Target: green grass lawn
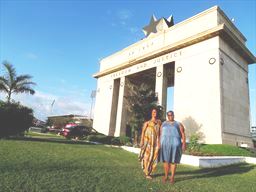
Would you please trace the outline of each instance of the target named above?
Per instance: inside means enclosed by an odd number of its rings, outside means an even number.
[[[241,156],[256,157],[256,153],[251,151],[248,149],[230,145],[224,144],[202,144],[199,151],[191,152],[190,153],[188,149],[184,152],[187,154],[189,154],[199,156]]]
[[[25,133],[25,136],[28,137],[35,137],[50,138],[63,138],[64,140],[64,137],[62,136],[60,136],[54,133],[41,133],[28,131],[28,132]]]
[[[223,144],[202,144],[200,148],[200,149],[201,150],[193,155],[206,156],[248,156],[255,157],[256,155],[256,153],[254,153],[244,148],[240,148],[235,146]],[[68,141],[69,140],[64,137],[53,133],[44,133],[30,132],[30,131],[25,134],[25,136],[28,138],[34,139],[35,138],[45,139],[46,141],[51,140],[60,140],[60,141],[64,140]],[[84,138],[83,140],[79,140],[79,142],[84,142],[86,141]],[[189,154],[188,148],[186,152],[186,154]],[[101,136],[99,137],[107,137],[105,136],[99,135]]]
[[[224,156],[255,156],[255,153],[253,153],[244,148],[241,148],[234,146],[223,144],[213,144],[209,145],[202,145],[201,149],[200,150],[203,154],[207,154]]]
[[[248,164],[238,164],[221,168],[201,169],[195,167],[180,165],[177,170],[176,182],[174,185],[166,184],[162,184],[161,179],[163,175],[162,165],[160,163],[152,181],[145,180],[136,155],[118,148],[112,148],[101,145],[92,145],[84,143],[54,140],[50,141],[40,140],[35,139],[31,141],[27,140],[0,140],[0,191],[6,192],[20,191],[18,192],[43,191],[48,191],[52,192],[57,191],[76,191],[74,192],[83,191],[93,192],[97,191],[140,192],[153,191],[157,192],[172,191],[197,191],[214,191],[218,192],[225,191],[256,191],[256,166]]]

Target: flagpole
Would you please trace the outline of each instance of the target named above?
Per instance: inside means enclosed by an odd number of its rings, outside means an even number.
[[[55,98],[51,104],[51,116],[52,114],[53,106],[55,102]]]

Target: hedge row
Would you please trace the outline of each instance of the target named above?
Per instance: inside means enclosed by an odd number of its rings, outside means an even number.
[[[96,142],[98,142],[104,144],[121,145],[131,145],[131,139],[129,137],[123,136],[117,137],[102,135],[90,135],[85,138],[89,141]]]
[[[33,117],[33,110],[24,106],[23,106],[18,103],[9,103],[1,102],[0,100],[0,138],[3,137],[13,136],[17,135],[24,134],[24,131],[28,130],[31,125],[32,125]]]

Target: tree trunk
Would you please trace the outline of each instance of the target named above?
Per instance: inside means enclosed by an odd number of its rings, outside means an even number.
[[[12,91],[8,92],[7,101],[8,105],[10,103],[11,97],[11,92]]]

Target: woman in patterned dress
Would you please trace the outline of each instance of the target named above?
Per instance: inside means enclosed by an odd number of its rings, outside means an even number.
[[[174,178],[177,164],[179,164],[181,159],[182,153],[182,151],[184,151],[186,147],[184,127],[180,122],[174,120],[174,113],[173,111],[169,111],[167,112],[168,120],[163,123],[161,127],[160,134],[160,141],[161,145],[160,156],[160,161],[164,163],[164,169],[165,175],[163,178],[163,183],[164,181],[165,183],[168,178],[168,174],[170,169],[171,169],[171,176],[170,181],[173,185],[174,181]]]
[[[149,121],[145,122],[142,129],[141,140],[140,144],[141,150],[139,156],[139,160],[141,161],[141,165],[146,178],[148,179],[152,179],[152,173],[155,169],[157,164],[158,159],[158,155],[160,144],[160,132],[161,122],[157,117],[157,109],[152,109],[151,114],[151,118]]]

